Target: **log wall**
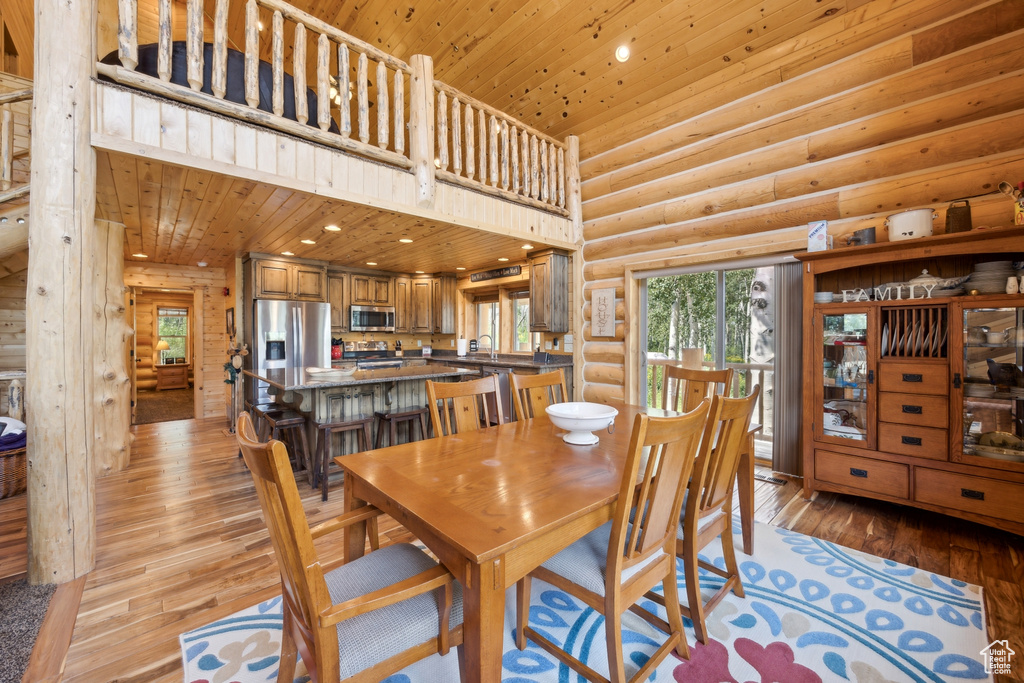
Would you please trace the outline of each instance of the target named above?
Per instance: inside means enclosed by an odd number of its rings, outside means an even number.
[[[132,287],[180,289],[200,289],[202,299],[202,311],[193,318],[198,320],[194,330],[194,354],[202,353],[202,363],[193,369],[195,391],[201,394],[202,410],[196,416],[207,418],[226,417],[226,399],[223,365],[227,358],[225,351],[227,342],[225,319],[226,308],[232,304],[233,298],[224,296],[226,277],[223,269],[152,264],[143,266],[125,264],[125,285]],[[143,348],[138,351],[140,358],[152,358],[152,349],[147,356]],[[140,328],[140,345],[143,340]]]
[[[27,249],[0,260],[0,370],[9,370],[24,369],[26,364],[26,291],[28,260],[28,253]],[[9,381],[0,381],[0,397],[5,397]],[[0,405],[0,414],[7,414],[6,400],[1,400]]]
[[[912,208],[935,207],[935,232],[943,231],[946,206],[954,200],[970,196],[974,225],[1012,225],[1012,203],[995,189],[1002,179],[1016,184],[1024,175],[1024,6],[1014,0],[889,3],[875,0],[834,19],[823,18],[813,30],[636,110],[628,142],[622,142],[622,125],[581,136],[585,291],[614,286],[618,300],[615,338],[591,338],[589,305],[583,309],[585,399],[596,400],[615,398],[638,399],[630,370],[639,367],[639,310],[631,275],[648,269],[717,262],[806,249],[806,223],[826,219],[838,249],[854,230],[875,225],[878,241],[887,240],[884,216]]]

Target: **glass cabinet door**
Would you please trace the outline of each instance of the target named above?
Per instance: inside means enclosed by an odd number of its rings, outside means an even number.
[[[874,362],[868,345],[874,325],[870,321],[876,312],[865,309],[850,310],[844,305],[843,311],[834,313],[825,308],[816,318],[821,330],[820,336],[821,344],[816,354],[820,382],[814,422],[815,439],[866,448],[874,448]]]
[[[1024,371],[1024,307],[1007,306],[986,308],[963,308],[962,457],[967,458],[984,458],[977,464],[991,464],[995,461],[1024,464]]]

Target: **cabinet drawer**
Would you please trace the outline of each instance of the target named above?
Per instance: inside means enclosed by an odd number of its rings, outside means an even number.
[[[915,501],[1002,519],[1017,521],[1024,519],[1024,484],[1003,481],[925,468],[915,468]]]
[[[946,428],[948,424],[948,398],[944,396],[932,396],[913,394],[885,392],[879,392],[878,411],[879,421],[900,424],[909,424],[940,428]]]
[[[910,363],[881,363],[879,369],[879,390],[886,392],[897,392],[911,394],[929,394],[944,395],[949,393],[949,370],[947,364],[908,362]]]
[[[909,469],[906,465],[819,450],[815,450],[815,477],[819,480],[869,492],[900,498],[907,498],[909,494]]]
[[[879,450],[904,455],[944,461],[948,460],[948,431],[944,429],[880,422],[878,428]]]

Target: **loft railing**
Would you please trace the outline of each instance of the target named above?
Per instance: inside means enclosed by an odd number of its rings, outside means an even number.
[[[98,63],[97,72],[117,82],[410,170],[416,174],[418,204],[432,204],[435,180],[443,180],[580,221],[578,153],[576,142],[560,142],[434,78],[431,58],[418,54],[407,63],[341,31],[323,21],[280,0],[215,0],[211,47],[207,43],[203,0],[186,0],[185,52],[187,86],[173,82],[182,79],[172,71],[172,0],[118,0],[118,65]],[[229,98],[229,19],[233,3],[244,3],[244,103]],[[138,32],[140,3],[157,19],[155,75],[137,71],[140,59]],[[260,62],[268,60],[272,78],[271,103],[260,102]],[[286,78],[293,79],[294,119],[285,116]],[[307,79],[312,77],[316,98],[315,119],[307,101]],[[204,82],[206,52],[211,53],[209,84]],[[291,50],[290,73],[285,72],[285,48]],[[261,39],[261,30],[269,24],[269,39]],[[306,58],[315,53],[315,67]]]
[[[0,204],[25,196],[29,193],[30,187],[28,183],[15,186],[15,159],[29,154],[29,146],[27,142],[21,150],[17,149],[15,142],[16,113],[14,104],[31,101],[32,95],[31,89],[0,93]]]
[[[204,83],[205,48],[203,0],[187,0],[186,55],[187,87],[172,82],[172,0],[156,0],[158,21],[156,77],[135,70],[139,63],[138,24],[138,0],[119,0],[118,55],[121,66],[98,64],[98,72],[116,81],[203,108],[408,169],[413,165],[406,154],[405,113],[406,78],[412,74],[409,64],[343,32],[317,18],[278,0],[245,0],[244,71],[244,104],[226,99],[228,80],[228,44],[230,0],[217,0],[213,22],[211,84]],[[260,109],[260,56],[268,52],[272,80],[270,111]],[[294,120],[285,117],[285,44],[290,45],[294,100]],[[308,54],[315,54],[316,127],[308,124],[311,114],[307,97]],[[376,74],[373,84],[376,115],[371,117],[370,69]],[[261,39],[262,17],[267,17],[270,29],[269,41]],[[353,63],[357,71],[354,83],[350,76]],[[355,105],[355,120],[352,115],[352,97]]]
[[[544,134],[440,81],[435,80],[437,149],[437,177],[443,180],[556,212],[567,216],[566,199],[568,145]]]

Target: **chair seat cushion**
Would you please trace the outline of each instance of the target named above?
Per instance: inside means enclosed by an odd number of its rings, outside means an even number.
[[[599,595],[604,595],[607,569],[607,558],[613,522],[607,522],[561,551],[542,564],[543,567],[568,579],[585,589]],[[624,571],[622,576],[623,584],[636,573],[661,556],[665,554],[663,550],[659,550],[644,561]],[[632,526],[627,527],[627,537]]]
[[[395,604],[343,621],[337,625],[341,679],[346,678],[377,664],[413,646],[438,636],[438,591],[432,591]],[[397,544],[381,548],[329,572],[325,578],[332,601],[337,604],[389,586],[434,567],[437,563],[421,550],[410,544]],[[461,585],[455,581],[453,588],[453,605],[449,624],[453,628],[463,622],[463,611]]]

